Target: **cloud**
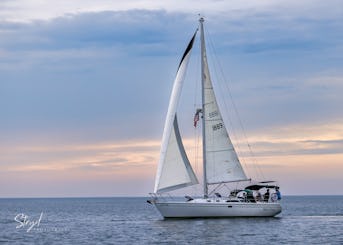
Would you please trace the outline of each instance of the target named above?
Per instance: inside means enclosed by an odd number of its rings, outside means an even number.
[[[177,64],[188,38],[195,29],[196,21],[190,19],[190,15],[184,12],[170,12],[163,10],[146,10],[77,12],[43,20],[39,20],[23,23],[2,20],[0,27],[2,34],[0,56],[1,102],[4,120],[1,127],[12,134],[28,129],[33,130],[65,130],[82,134],[97,125],[116,137],[127,137],[153,135],[160,135],[172,82]],[[229,9],[226,11],[239,11],[236,15],[221,15],[213,22],[206,23],[220,56],[225,62],[231,82],[230,86],[245,122],[252,128],[272,124],[293,123],[297,120],[318,120],[323,117],[329,118],[340,117],[337,113],[341,98],[340,93],[342,76],[338,53],[341,49],[339,32],[341,17],[325,14],[318,16],[309,11],[300,12],[308,17],[301,17],[296,7],[307,5],[292,2],[289,7],[292,11],[279,14],[278,5],[253,2],[252,6],[261,6],[256,8]],[[193,85],[185,88],[183,93],[188,95],[194,89]],[[194,97],[188,96],[187,102],[194,104]],[[320,4],[309,8],[315,11],[319,9]],[[192,114],[193,107],[185,110],[187,114]],[[188,80],[195,80],[196,75],[190,75]],[[139,118],[141,130],[136,125]],[[200,4],[209,4],[206,0]],[[107,133],[100,133],[103,137]]]
[[[14,0],[12,1],[1,1],[0,6],[1,14],[3,19],[10,20],[30,21],[36,19],[49,19],[68,14],[78,14],[86,12],[99,12],[107,10],[114,11],[126,11],[134,9],[139,9],[152,11],[157,10],[164,10],[170,12],[177,12],[190,13],[193,15],[200,13],[213,18],[230,13],[230,16],[236,16],[246,12],[265,12],[272,14],[279,9],[283,9],[284,17],[291,17],[295,15],[311,16],[318,19],[322,16],[336,16],[340,14],[341,9],[339,0],[331,0],[324,3],[318,0],[314,1],[295,1],[285,0],[276,2],[256,0],[256,1],[243,2],[237,0],[228,2],[224,1],[202,0],[197,2],[196,4],[184,1],[179,1],[167,0],[162,2],[149,0],[119,1],[114,2],[103,0],[95,2],[90,0],[76,1],[72,1],[63,0],[56,2],[53,1],[45,2],[33,0],[26,1],[20,0]]]
[[[153,135],[158,136],[161,131],[169,95],[177,64],[188,37],[195,28],[195,22],[185,13],[171,13],[160,10],[131,10],[124,11],[80,12],[61,16],[47,20],[37,20],[26,23],[3,21],[0,28],[3,32],[0,53],[3,59],[0,63],[1,77],[0,91],[4,120],[1,127],[12,134],[28,129],[35,130],[65,130],[80,135],[97,125],[116,137],[127,137]],[[220,20],[206,22],[215,41],[217,51],[225,62],[231,82],[231,89],[248,128],[260,127],[271,124],[293,123],[300,120],[319,120],[323,117],[332,118],[337,117],[338,105],[342,103],[340,94],[342,77],[339,60],[340,40],[338,32],[340,18],[312,16],[305,19],[297,18],[295,12],[279,14],[274,7],[269,12],[265,9],[241,9],[239,14],[227,17],[220,15]],[[190,94],[194,88],[193,84],[184,89],[184,94]],[[193,108],[186,109],[186,114],[192,115]],[[253,47],[258,53],[245,52]],[[188,102],[194,103],[192,96],[188,96]],[[338,62],[331,61],[334,53]],[[141,130],[136,125],[139,118]],[[101,138],[107,132],[99,133]],[[189,80],[195,80],[191,74]]]
[[[136,17],[136,21],[125,22],[122,18],[123,13],[108,13],[88,14],[56,19],[50,22],[38,22],[19,24],[15,26],[8,25],[2,27],[6,34],[2,40],[2,60],[0,67],[2,71],[1,80],[1,103],[5,120],[0,123],[7,132],[14,128],[18,130],[37,127],[44,130],[45,126],[53,130],[71,125],[89,123],[118,125],[116,135],[124,131],[119,128],[138,117],[151,113],[148,108],[158,99],[168,94],[158,94],[154,97],[144,96],[147,92],[156,89],[167,92],[163,83],[151,79],[151,74],[156,73],[154,64],[161,62],[154,58],[148,58],[144,61],[136,54],[141,53],[144,57],[148,53],[156,53],[160,44],[154,43],[163,40],[163,30],[154,32],[156,39],[151,33],[154,28],[151,24],[155,23],[156,28],[161,25],[157,20],[159,15],[164,16],[163,12],[151,13],[150,17],[143,17],[148,14],[144,11],[138,13],[141,18]],[[149,23],[150,32],[144,27],[143,18]],[[150,62],[151,66],[141,66],[145,62]],[[133,15],[137,12],[131,12],[127,16]],[[158,35],[162,40],[157,40]],[[6,32],[6,28],[11,30]]]
[[[0,23],[0,30],[5,34],[1,41],[1,46],[10,50],[29,50],[33,51],[40,50],[71,50],[89,48],[103,48],[120,46],[126,54],[133,54],[137,55],[136,50],[131,50],[135,45],[147,48],[146,45],[159,44],[167,40],[171,41],[176,38],[169,33],[178,26],[182,26],[181,23],[185,23],[185,15],[181,14],[176,14],[170,15],[163,11],[155,11],[133,10],[124,12],[112,11],[107,11],[92,13],[73,14],[55,18],[48,21],[42,20],[38,20],[27,23],[10,22],[4,21]],[[173,29],[168,31],[168,27]]]
[[[35,142],[9,145],[5,144],[1,145],[0,158],[2,176],[7,176],[16,174],[21,176],[28,175],[24,179],[29,181],[29,176],[44,175],[53,175],[55,180],[61,182],[69,182],[72,178],[75,183],[82,183],[87,180],[94,182],[98,180],[109,181],[130,180],[138,182],[150,182],[144,189],[139,188],[134,192],[143,195],[151,190],[158,160],[160,140],[138,140],[124,141],[102,142],[94,144],[63,142],[56,143],[51,142],[42,143],[39,139]],[[249,142],[254,154],[250,155],[248,148],[241,142],[234,142],[240,156],[241,161],[249,176],[255,179],[269,179],[277,178],[287,186],[286,174],[296,175],[301,173],[305,179],[310,175],[320,177],[321,169],[325,168],[329,176],[336,176],[338,171],[342,168],[340,162],[343,157],[342,151],[343,139],[341,123],[335,124],[324,124],[311,126],[305,125],[295,125],[284,128],[276,128],[251,134]],[[185,138],[184,143],[189,157],[197,174],[201,176],[201,152],[196,147],[195,139]],[[285,189],[292,194],[292,190]],[[49,183],[48,179],[43,182]]]
[[[254,142],[254,148],[256,151],[256,156],[275,156],[275,155],[279,156],[284,155],[284,156],[295,155],[313,155],[338,154],[342,154],[343,139],[334,141],[328,140],[329,141],[323,140],[316,140],[296,141],[282,142],[284,141],[276,142],[265,142],[261,141],[257,142]]]
[[[156,154],[159,149],[159,143],[152,141],[138,141],[136,142],[125,142],[105,143],[93,145],[87,144],[78,145],[58,144],[42,145],[21,145],[2,146],[1,153],[1,167],[2,171],[49,171],[88,170],[97,169],[94,171],[110,171],[115,175],[117,171],[124,170],[128,172],[133,171],[134,173],[134,168],[142,166],[153,166],[156,162]]]
[[[303,157],[307,155],[314,157],[320,155],[342,155],[343,137],[343,129],[340,122],[336,123],[319,123],[311,125],[307,124],[289,125],[286,127],[278,127],[261,129],[259,132],[252,133],[251,137],[249,137],[249,143],[252,147],[255,156],[263,158],[264,157],[278,157],[282,156],[286,157],[291,156],[295,156]],[[245,157],[251,157],[250,153],[243,138],[240,142],[236,142],[241,150],[241,155]]]

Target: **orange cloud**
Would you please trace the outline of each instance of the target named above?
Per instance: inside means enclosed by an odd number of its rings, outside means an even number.
[[[130,140],[132,141],[108,142],[96,144],[48,144],[8,145],[0,149],[0,167],[3,186],[12,183],[8,176],[25,180],[29,183],[36,181],[38,175],[43,184],[73,181],[98,183],[105,181],[119,183],[136,183],[137,189],[135,193],[143,193],[139,187],[141,182],[150,183],[144,191],[145,194],[152,190],[154,177],[159,156],[160,140]],[[341,150],[343,146],[343,123],[307,125],[285,127],[251,134],[250,143],[254,152],[254,156],[250,155],[247,146],[245,150],[240,144],[240,159],[250,177],[259,179],[263,178],[279,180],[289,193],[298,192],[292,188],[299,185],[309,188],[318,180],[327,181],[331,179],[337,184],[334,180],[340,179],[342,171],[343,152]],[[189,157],[197,174],[202,176],[202,160],[201,143],[199,139],[185,139],[184,143]],[[334,187],[326,183],[322,189]]]

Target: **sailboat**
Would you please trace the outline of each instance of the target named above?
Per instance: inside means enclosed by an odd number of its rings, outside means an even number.
[[[204,32],[204,18],[200,18],[201,70],[202,108],[197,110],[196,117],[200,120],[200,113],[202,124],[203,182],[203,196],[195,198],[188,195],[184,199],[166,198],[165,193],[193,185],[200,184],[187,156],[180,133],[177,117],[177,109],[183,84],[193,45],[198,29],[193,35],[185,51],[179,64],[171,95],[163,133],[160,156],[155,182],[154,192],[150,193],[152,197],[148,202],[154,205],[164,218],[190,218],[213,217],[240,217],[275,216],[281,212],[281,206],[278,197],[278,187],[269,181],[259,182],[252,182],[246,175],[228,133],[218,105],[211,78],[207,60]],[[232,190],[229,195],[223,196],[218,193],[209,192],[209,186],[235,182],[244,182],[249,184],[245,188]],[[260,195],[264,189],[264,198]]]

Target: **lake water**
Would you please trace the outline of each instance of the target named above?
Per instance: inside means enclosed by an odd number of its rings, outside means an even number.
[[[138,244],[289,244],[343,244],[343,196],[286,196],[282,198],[283,213],[277,217],[271,218],[239,218],[203,219],[163,220],[155,208],[147,203],[145,198],[49,198],[15,199],[0,199],[0,244]],[[22,222],[26,216],[27,224],[22,226]]]

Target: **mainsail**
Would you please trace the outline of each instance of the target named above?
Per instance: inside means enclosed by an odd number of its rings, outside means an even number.
[[[229,137],[217,103],[208,67],[202,20],[201,23],[202,68],[203,105],[203,128],[204,162],[205,163],[204,172],[205,184],[212,184],[235,181],[246,180],[247,178],[241,165],[232,143]],[[207,187],[205,187],[205,194],[207,194]]]
[[[159,193],[169,191],[188,186],[193,185],[198,183],[198,181],[191,166],[184,149],[180,135],[177,122],[176,111],[179,100],[184,79],[196,33],[195,33],[187,47],[179,65],[173,88],[169,105],[162,139],[162,143],[159,162],[156,176],[154,192]]]

